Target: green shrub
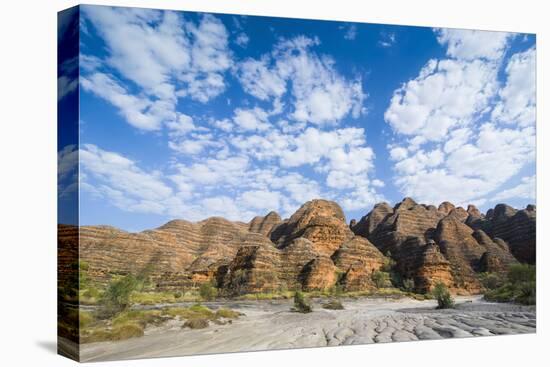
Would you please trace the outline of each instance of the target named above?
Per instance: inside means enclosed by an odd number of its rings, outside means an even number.
[[[525,282],[532,282],[536,281],[536,270],[535,266],[526,264],[518,264],[510,266],[507,276],[508,281],[513,284]]]
[[[478,277],[483,287],[487,290],[492,290],[497,288],[503,285],[504,281],[504,279],[501,275],[493,273],[486,272],[478,274]]]
[[[330,300],[330,301],[322,305],[324,306],[321,306],[325,309],[336,310],[340,310],[344,309],[343,305],[342,304],[339,300]]]
[[[208,319],[202,318],[198,318],[196,319],[192,319],[188,320],[184,323],[182,327],[185,328],[198,329],[202,329],[208,327],[209,323]]]
[[[386,288],[391,286],[390,275],[388,272],[380,271],[377,270],[372,273],[371,278],[377,288]]]
[[[135,337],[140,337],[144,335],[144,328],[140,325],[136,323],[129,323],[125,324],[113,327],[111,334],[111,340],[123,340]]]
[[[536,270],[535,266],[524,264],[519,264],[510,266],[505,283],[494,289],[488,289],[484,294],[486,300],[498,302],[514,302],[527,305],[532,305],[536,304]]]
[[[79,310],[79,324],[80,328],[84,328],[86,327],[94,321],[94,317],[91,312],[86,311],[82,310]]]
[[[294,295],[294,309],[292,310],[302,313],[307,313],[312,312],[312,308],[308,301],[305,299],[304,294],[300,291],[296,291]]]
[[[200,295],[203,300],[208,301],[209,301],[217,297],[218,293],[218,292],[217,288],[213,287],[211,283],[204,283],[200,285],[199,293]]]
[[[454,301],[447,287],[442,283],[438,282],[433,289],[432,293],[438,304],[437,308],[439,309],[454,308]]]
[[[112,320],[112,326],[122,325],[128,323],[133,323],[138,324],[144,327],[148,324],[159,324],[163,321],[162,316],[162,311],[158,310],[128,310],[120,313],[115,316]]]
[[[102,297],[101,303],[104,307],[105,316],[113,315],[126,309],[131,305],[130,296],[138,287],[139,283],[135,277],[131,275],[127,275],[123,277],[112,279],[108,285]]]
[[[410,278],[406,278],[402,280],[402,287],[404,291],[409,292],[413,292],[415,289],[415,284],[414,279]]]
[[[173,296],[174,296],[175,299],[178,299],[182,297],[183,293],[181,292],[175,292]]]
[[[215,312],[216,317],[220,318],[237,319],[241,314],[238,312],[233,310],[221,308]]]

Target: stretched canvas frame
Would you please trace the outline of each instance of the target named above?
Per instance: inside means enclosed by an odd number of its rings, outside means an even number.
[[[536,332],[535,86],[536,36],[529,34],[356,23],[81,5],[58,13],[58,349],[61,354],[79,361],[88,361],[421,340]]]

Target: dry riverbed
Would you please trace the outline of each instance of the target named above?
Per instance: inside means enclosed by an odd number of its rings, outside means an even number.
[[[509,334],[532,333],[536,331],[536,318],[535,307],[484,302],[480,297],[457,297],[457,308],[450,310],[435,310],[436,303],[432,300],[420,301],[405,298],[396,300],[362,298],[358,299],[342,299],[345,310],[326,310],[320,307],[325,300],[313,301],[314,311],[308,314],[301,314],[289,311],[292,300],[262,301],[241,301],[218,303],[205,303],[211,310],[222,306],[246,314],[230,324],[220,325],[211,324],[207,329],[194,330],[181,328],[181,322],[168,322],[160,326],[152,326],[147,328],[143,337],[114,342],[101,342],[80,345],[81,361],[94,361],[174,356],[198,354],[344,345],[483,336]]]

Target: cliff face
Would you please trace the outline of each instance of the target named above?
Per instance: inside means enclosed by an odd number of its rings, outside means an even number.
[[[531,223],[526,219],[534,210],[515,211],[498,205],[490,218],[483,216],[475,206],[471,205],[465,210],[448,202],[441,203],[438,208],[415,203],[411,198],[406,198],[392,209],[387,203],[377,204],[372,211],[351,228],[357,234],[367,238],[384,253],[391,256],[396,262],[396,268],[403,277],[414,279],[418,291],[429,291],[437,281],[441,281],[457,292],[468,293],[479,292],[481,286],[475,273],[484,271],[497,272],[504,272],[509,265],[517,261],[510,250],[509,245],[503,237],[517,241],[515,245],[518,250],[530,246],[531,234],[534,234],[534,214]],[[515,226],[517,232],[510,229]],[[520,212],[525,214],[516,216]]]
[[[105,283],[115,274],[146,274],[159,290],[176,290],[211,281],[229,294],[272,291],[287,289],[322,290],[338,284],[349,291],[374,289],[372,274],[388,263],[388,256],[395,261],[394,270],[403,278],[413,278],[418,291],[429,291],[439,280],[457,292],[474,293],[481,289],[475,273],[483,271],[500,272],[517,261],[513,254],[523,261],[534,260],[534,238],[536,210],[532,207],[517,211],[506,206],[498,206],[485,216],[472,206],[465,210],[445,201],[438,207],[419,204],[409,197],[393,207],[386,203],[377,204],[370,213],[348,225],[342,210],[334,201],[314,200],[306,203],[285,221],[275,212],[254,218],[250,223],[234,222],[215,217],[194,223],[176,219],[158,228],[138,233],[130,233],[106,226],[60,227],[60,268],[68,273],[69,267],[63,265],[64,254],[77,250],[74,233],[80,232],[79,257],[88,264],[88,276],[96,282]]]
[[[532,205],[528,205],[525,209],[517,210],[505,204],[499,204],[493,209],[489,210],[485,216],[480,216],[476,218],[469,218],[470,225],[474,228],[484,230],[487,234],[493,238],[500,238],[508,244],[513,255],[519,260],[526,263],[535,264],[536,260],[536,206]]]

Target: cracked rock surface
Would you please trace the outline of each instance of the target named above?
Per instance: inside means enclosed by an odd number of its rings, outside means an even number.
[[[85,344],[81,346],[81,361],[92,361],[214,353],[312,347],[379,343],[529,333],[534,333],[536,329],[536,307],[484,302],[479,296],[457,297],[457,308],[449,310],[435,310],[435,300],[419,301],[410,299],[392,300],[363,298],[359,299],[342,299],[345,310],[326,310],[321,308],[320,301],[314,301],[314,312],[307,314],[290,312],[291,301],[242,301],[206,304],[210,308],[227,307],[243,312],[245,316],[228,325],[212,325],[202,330],[179,329],[169,325],[163,330],[156,330],[142,337],[122,341]]]

